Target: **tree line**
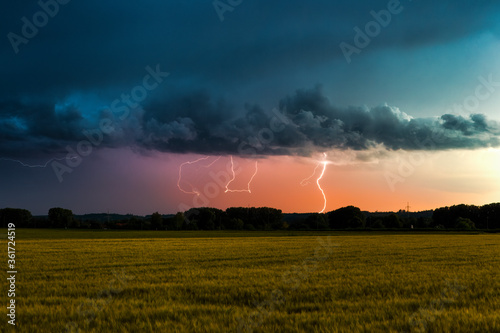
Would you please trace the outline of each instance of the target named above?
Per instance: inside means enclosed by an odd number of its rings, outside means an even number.
[[[466,205],[462,204],[449,207],[438,208],[432,212],[432,216],[417,216],[404,211],[400,211],[396,213],[375,213],[363,212],[357,207],[351,206],[343,207],[327,213],[297,214],[283,214],[282,210],[266,207],[254,208],[234,207],[223,210],[209,207],[195,208],[172,215],[162,215],[156,212],[149,216],[143,217],[130,215],[122,215],[96,214],[80,216],[75,216],[71,210],[58,207],[49,209],[47,216],[33,216],[28,210],[9,208],[0,209],[0,221],[3,227],[12,222],[21,228],[68,228],[101,229],[156,230],[318,230],[373,229],[459,229],[463,230],[484,229],[500,229],[500,202],[482,206]]]

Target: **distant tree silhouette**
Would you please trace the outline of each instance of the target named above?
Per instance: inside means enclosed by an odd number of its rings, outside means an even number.
[[[418,226],[418,219],[414,217],[410,217],[409,219],[407,218],[404,219],[403,226],[406,228],[410,228],[412,225],[414,228]]]
[[[215,229],[215,225],[216,215],[211,209],[207,208],[199,208],[199,213],[196,219],[196,221],[197,225],[200,230],[213,230]]]
[[[365,220],[359,217],[360,216],[356,216],[352,218],[348,221],[348,227],[351,228],[364,228],[365,226]]]
[[[151,225],[152,229],[157,230],[158,230],[162,229],[163,225],[163,219],[162,215],[157,212],[156,212],[152,214],[151,219]]]
[[[459,217],[456,222],[455,227],[456,228],[460,229],[467,230],[475,229],[475,225],[473,221],[472,222],[469,218],[465,218]]]
[[[139,218],[135,216],[133,216],[128,219],[127,223],[131,230],[143,230],[144,226],[143,225],[143,219]],[[97,221],[93,221],[92,223],[91,221],[91,228],[95,229],[98,228],[102,228],[102,223],[101,223]]]
[[[476,221],[476,227],[484,229],[500,229],[500,203],[495,203],[491,204],[485,205],[480,208],[480,217],[479,221]]]
[[[433,225],[442,225],[446,228],[455,228],[458,218],[462,218],[469,219],[474,223],[478,222],[478,223],[483,229],[486,225],[487,220],[482,212],[484,212],[483,208],[472,205],[459,204],[461,205],[454,205],[456,206],[437,208],[439,209],[434,210],[432,220],[433,218]]]
[[[196,220],[184,220],[182,226],[182,230],[197,230],[199,229]]]
[[[310,214],[306,219],[305,222],[310,229],[328,229],[329,225],[326,218],[324,214],[316,213],[312,213],[314,214]]]
[[[373,228],[385,228],[385,225],[384,225],[382,220],[381,219],[377,219],[371,226]]]
[[[402,223],[400,219],[397,215],[393,213],[384,218],[384,225],[388,228],[400,228],[402,227]]]
[[[247,223],[247,224],[244,225],[244,230],[255,231],[256,229],[254,225],[252,224]]]
[[[31,227],[32,215],[30,211],[23,209],[9,208],[0,209],[0,220],[4,228],[7,228],[8,223],[14,223],[16,227]]]
[[[365,227],[366,218],[358,207],[351,206],[347,206],[328,213],[328,219],[330,227],[334,229],[355,228]]]
[[[286,214],[286,224],[281,210],[265,207],[233,207],[223,210],[207,207],[189,209],[185,212],[179,212],[173,216],[165,218],[158,212],[153,213],[148,219],[130,214],[125,215],[111,214],[88,214],[75,218],[71,210],[56,207],[49,210],[48,216],[39,216],[33,217],[27,209],[0,208],[0,223],[4,228],[10,221],[16,223],[16,227],[57,228],[67,227],[100,229],[104,228],[138,230],[162,229],[173,230],[242,230],[274,230],[283,229],[298,230],[325,229],[388,228],[399,228],[403,226],[408,229],[412,224],[414,228],[456,228],[466,230],[477,229],[500,229],[500,203],[492,203],[481,207],[463,204],[435,209],[430,219],[430,211],[416,213],[408,218],[407,213],[403,211],[396,213],[364,213],[357,207],[349,206],[338,209],[325,214]]]
[[[57,207],[49,209],[48,215],[49,221],[52,227],[57,228],[63,228],[71,226],[73,223],[73,212],[70,210]]]
[[[417,220],[416,227],[419,228],[428,228],[430,227],[432,223],[432,219],[425,218],[423,217],[419,217]]]
[[[246,224],[252,225],[254,229],[261,230],[268,230],[279,229],[283,228],[283,216],[282,211],[277,209],[265,207],[255,208],[234,207],[226,209],[226,214],[228,219],[240,219]]]
[[[201,208],[195,208],[191,209],[185,213],[185,216],[190,216],[189,220],[185,221],[183,228],[187,228],[191,230],[195,224],[197,229],[204,230],[220,230],[225,228],[224,224],[228,224],[225,212],[219,209],[207,207],[203,207]],[[190,226],[191,222],[194,225]]]
[[[177,212],[175,216],[167,220],[167,230],[181,230],[185,219],[184,213],[180,212]]]
[[[242,219],[238,218],[231,218],[233,219],[229,219],[229,220],[225,227],[227,228],[225,229],[236,230],[242,230],[244,227],[244,223]]]

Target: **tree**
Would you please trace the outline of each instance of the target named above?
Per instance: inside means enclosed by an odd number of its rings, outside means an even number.
[[[49,209],[48,216],[52,227],[59,228],[63,228],[67,227],[71,225],[73,221],[73,212],[70,210],[57,207]]]
[[[200,208],[200,213],[197,219],[197,224],[199,229],[204,230],[214,230],[215,228],[215,224],[216,216],[214,212],[208,208]]]
[[[177,212],[175,216],[167,220],[167,229],[170,230],[181,230],[185,219],[184,213],[180,212]]]
[[[464,218],[460,217],[456,220],[455,228],[461,229],[464,230],[470,230],[475,229],[475,225],[473,221],[468,218]]]
[[[432,222],[432,220],[428,218],[420,217],[417,220],[416,227],[419,228],[429,228]]]
[[[184,220],[182,226],[182,230],[197,230],[199,229],[197,224],[196,220]]]
[[[328,213],[328,218],[330,227],[336,229],[353,228],[364,227],[366,220],[366,218],[359,208],[352,206],[347,206]]]
[[[151,223],[152,229],[159,230],[157,229],[162,229],[163,221],[162,215],[157,212],[156,212],[152,214],[151,219]]]
[[[491,204],[485,205],[480,208],[480,215],[481,217],[479,221],[476,221],[477,227],[485,229],[500,229],[500,203],[493,203]]]
[[[443,207],[435,210],[434,210],[432,218],[432,225],[434,226],[443,225],[441,226],[452,227],[451,222],[449,210],[449,207]]]
[[[242,230],[244,227],[244,221],[238,218],[233,218],[231,219],[230,219],[226,226],[227,229],[234,230]]]
[[[384,222],[385,226],[388,228],[400,228],[402,227],[402,223],[398,216],[397,215],[393,213],[385,217]]]
[[[14,223],[16,227],[27,227],[31,226],[32,216],[31,212],[27,210],[23,209],[7,208],[3,208],[5,209],[0,209],[0,221],[3,227],[6,229],[9,223]]]
[[[325,218],[324,214],[316,213],[314,213],[309,215],[306,219],[305,223],[307,224],[310,229],[328,229],[329,226],[326,219]]]
[[[245,224],[244,227],[245,230],[254,231],[257,229],[251,224]]]
[[[451,228],[455,227],[458,217],[467,218],[474,222],[480,220],[482,215],[482,208],[472,205],[459,204],[461,205],[458,205],[436,209],[433,214],[433,225],[441,224],[447,228]]]
[[[254,229],[261,230],[279,229],[283,228],[283,216],[282,211],[277,209],[265,207],[255,208],[231,207],[226,210],[226,219],[240,219],[246,224],[252,225]]]
[[[360,218],[359,216],[356,216],[352,218],[348,221],[348,224],[349,228],[364,228],[365,224],[365,220]]]
[[[385,227],[382,220],[381,219],[377,219],[372,225],[371,227],[374,228],[385,228]]]

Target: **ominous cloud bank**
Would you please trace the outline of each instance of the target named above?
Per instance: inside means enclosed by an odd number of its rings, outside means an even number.
[[[115,131],[95,138],[99,147],[132,147],[142,150],[188,153],[220,154],[305,155],[333,148],[364,150],[381,145],[393,150],[473,148],[499,146],[499,125],[479,113],[468,117],[452,115],[430,118],[411,117],[392,106],[339,108],[334,105],[360,105],[367,102],[362,96],[352,104],[330,101],[317,89],[298,92],[281,100],[278,109],[286,121],[269,133],[275,115],[266,107],[296,87],[309,87],[317,83],[330,84],[329,92],[340,86],[351,95],[358,96],[359,80],[371,83],[373,78],[390,77],[370,56],[386,52],[392,54],[389,63],[396,64],[393,85],[404,86],[416,79],[397,70],[418,62],[428,73],[446,66],[423,59],[413,59],[413,51],[435,47],[445,59],[456,57],[455,49],[448,51],[444,46],[479,36],[499,37],[499,1],[441,0],[400,1],[403,11],[358,55],[355,63],[348,66],[338,45],[343,42],[353,43],[356,26],[362,27],[374,17],[369,13],[387,8],[388,0],[290,1],[244,1],[221,22],[211,1],[164,2],[149,0],[141,2],[126,1],[119,4],[103,1],[69,1],[44,25],[15,52],[7,35],[11,32],[22,36],[25,20],[32,20],[42,10],[38,1],[10,2],[0,25],[1,44],[0,58],[4,80],[0,80],[0,158],[27,158],[66,156],[66,148],[88,139],[83,132],[99,129],[99,119],[110,119]],[[103,107],[135,85],[144,75],[144,67],[156,65],[173,75],[143,103],[143,110],[133,112],[124,119]],[[377,102],[398,100],[375,83],[371,89],[377,96]],[[100,97],[84,106],[71,98],[79,94]],[[266,101],[255,87],[273,87]],[[254,102],[243,107],[247,91],[252,91]],[[433,79],[419,85],[424,89],[433,89]],[[453,64],[446,73],[458,71]],[[309,71],[326,75],[315,77]]]
[[[132,147],[136,149],[183,153],[258,155],[307,155],[332,149],[368,150],[382,145],[389,150],[422,150],[475,149],[485,147],[495,147],[500,145],[500,124],[487,118],[481,114],[473,114],[468,117],[448,114],[433,118],[414,118],[395,107],[390,106],[337,108],[324,96],[319,87],[311,90],[301,90],[280,100],[278,110],[265,110],[257,105],[247,105],[242,113],[223,101],[213,101],[206,93],[196,93],[146,106],[142,109],[133,111],[123,121],[109,109],[101,110],[100,119],[109,119],[113,130],[108,134],[103,134],[99,147]],[[47,105],[30,106],[19,103],[2,103],[0,111],[0,150],[4,157],[16,157],[24,152],[33,156],[36,152],[55,155],[65,153],[65,145],[75,146],[80,140],[88,140],[90,132],[98,138],[99,121],[87,121],[73,105],[60,109]]]

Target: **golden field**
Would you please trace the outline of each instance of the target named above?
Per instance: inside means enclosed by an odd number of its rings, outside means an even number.
[[[493,234],[405,233],[301,232],[140,232],[39,230],[19,229],[16,236],[17,289],[16,294],[16,332],[500,332],[500,236]],[[14,331],[4,314],[3,332]]]

